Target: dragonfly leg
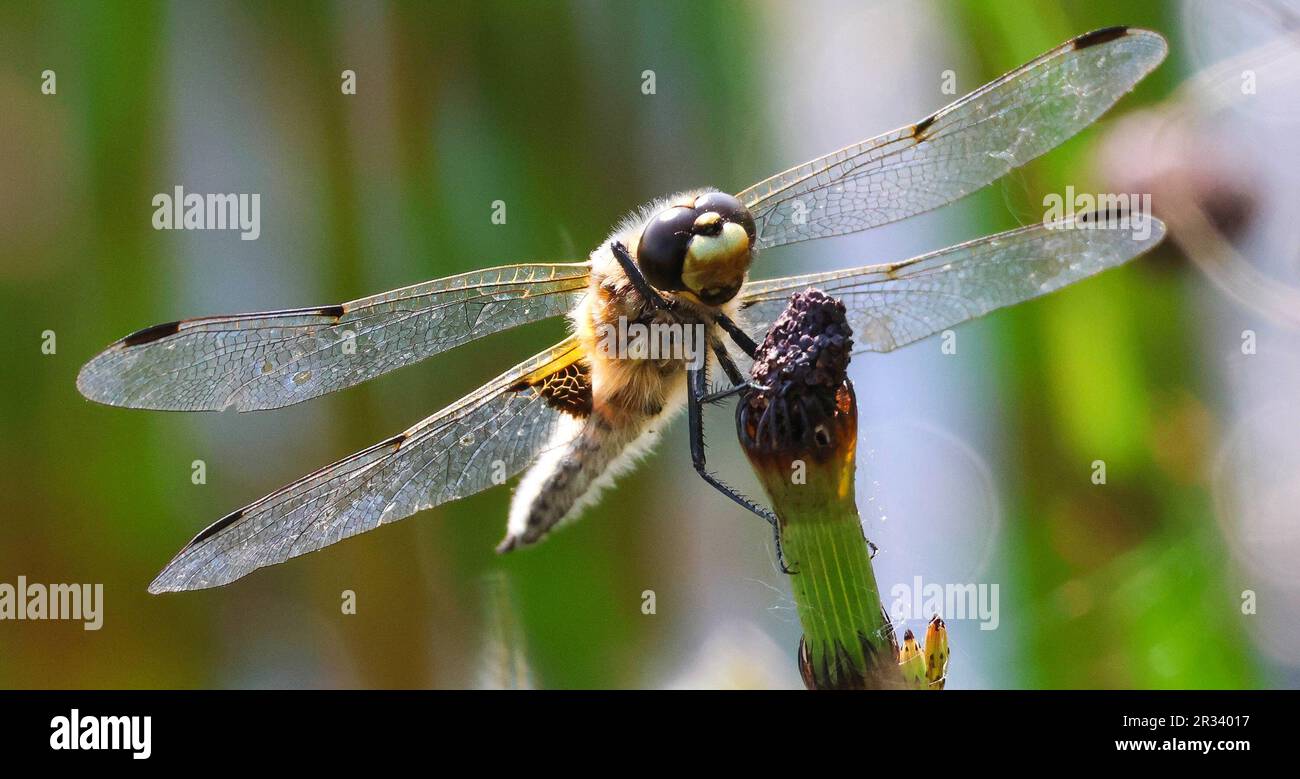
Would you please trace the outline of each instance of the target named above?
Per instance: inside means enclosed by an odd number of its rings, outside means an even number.
[[[611,251],[629,279],[632,285],[651,307],[659,309],[669,309],[674,306],[649,284],[622,243],[615,241],[610,246]],[[722,312],[718,311],[714,315],[715,322],[724,329],[735,344],[750,358],[754,358],[757,351],[757,345],[744,331]],[[736,367],[728,360],[724,365],[724,370],[730,362],[731,370]],[[734,384],[739,376],[738,370],[732,378]]]
[[[751,389],[750,383],[745,383],[705,394],[701,396],[700,401],[703,405],[710,405],[722,401]]]
[[[710,405],[724,400],[748,390],[752,387],[752,382],[746,380],[719,339],[714,338],[710,341],[712,349],[732,385],[723,389],[705,393],[700,399],[703,405]]]
[[[757,350],[757,345],[740,327],[722,312],[718,311],[714,315],[715,321],[729,336],[736,345],[751,359],[755,358]]]
[[[749,382],[745,378],[728,353],[726,349],[719,339],[715,338],[711,340],[711,346],[723,370],[727,375],[733,387],[737,387],[748,386]]]
[[[623,244],[616,241],[611,244],[610,249],[624,271],[633,286],[652,308],[664,310],[672,308],[672,304],[650,285],[641,272]]]
[[[688,369],[688,420],[690,431],[690,444],[693,466],[702,479],[734,502],[768,522],[773,530],[777,560],[782,572],[788,574],[797,573],[786,564],[781,539],[779,521],[773,513],[727,485],[707,470],[702,412],[703,400],[707,395],[705,391],[706,369],[702,367]]]

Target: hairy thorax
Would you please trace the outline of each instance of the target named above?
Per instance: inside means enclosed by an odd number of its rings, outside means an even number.
[[[670,325],[680,329],[689,339],[702,331],[694,325],[705,324],[703,331],[709,339],[714,336],[709,312],[718,310],[690,300],[688,296],[664,293],[664,297],[675,302],[672,310],[652,310],[627,277],[610,250],[608,242],[592,253],[592,271],[588,292],[572,314],[574,332],[580,341],[591,369],[594,412],[616,426],[639,423],[646,418],[675,410],[684,403],[686,361],[679,358],[628,358],[625,354],[611,355],[600,341],[607,332],[602,326],[618,328],[620,319],[627,325],[632,323]],[[635,246],[636,234],[614,237]],[[734,315],[735,302],[720,307],[729,314]]]

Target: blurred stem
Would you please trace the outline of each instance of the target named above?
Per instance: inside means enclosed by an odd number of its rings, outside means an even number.
[[[480,675],[480,686],[486,689],[533,689],[533,679],[528,660],[524,633],[520,626],[516,607],[509,584],[503,572],[497,571],[487,575],[483,582],[485,594],[487,623]]]

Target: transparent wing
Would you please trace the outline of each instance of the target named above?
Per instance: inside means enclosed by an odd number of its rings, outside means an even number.
[[[85,397],[106,404],[136,408],[195,411],[235,408],[244,411],[283,407],[353,385],[494,332],[566,313],[585,292],[589,271],[587,263],[507,265],[431,281],[334,306],[184,320],[151,327],[121,339],[88,362],[78,375],[77,386]]]
[[[1096,214],[1084,214],[1046,226],[1041,224],[989,236],[901,262],[748,283],[741,291],[741,315],[757,341],[784,309],[791,293],[814,287],[842,300],[848,312],[857,354],[866,351],[887,352],[1002,307],[1038,297],[1122,263],[1156,246],[1164,235],[1164,224],[1152,217],[1144,224],[1102,226]]]
[[[756,220],[757,246],[761,248],[859,231],[928,211],[975,191],[1065,141],[1098,118],[1164,59],[1168,45],[1158,33],[1137,29],[1109,28],[1080,36],[971,93],[920,122],[840,150],[778,174],[739,193],[738,198],[750,208]]]
[[[402,433],[308,475],[219,520],[196,536],[166,567],[149,586],[150,593],[208,588],[228,583],[256,569],[302,555],[442,503],[477,493],[524,469],[545,448],[566,413],[536,387],[540,379],[575,365],[582,352],[572,337],[518,365],[471,394]]]

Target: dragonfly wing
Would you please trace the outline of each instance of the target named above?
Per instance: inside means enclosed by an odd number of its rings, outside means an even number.
[[[242,412],[283,407],[353,385],[494,332],[566,313],[585,292],[589,271],[587,263],[507,265],[431,281],[334,306],[185,320],[151,327],[119,340],[88,362],[78,376],[77,385],[84,397],[110,405],[161,410],[206,411],[233,407]]]
[[[577,420],[590,412],[590,381],[580,346],[572,337],[507,371],[478,390],[396,436],[318,470],[221,519],[197,535],[150,584],[151,593],[209,588],[226,584],[256,569],[302,555],[434,506],[487,489],[524,469],[545,449],[564,420]]]
[[[792,293],[814,287],[844,301],[853,330],[855,352],[887,352],[1002,307],[1037,297],[1122,263],[1154,247],[1164,236],[1164,225],[1152,216],[1144,225],[1099,227],[1099,216],[1090,213],[1048,224],[1040,224],[986,237],[896,263],[752,282],[742,288],[741,314],[755,338],[760,340],[785,307]]]
[[[1164,59],[1168,46],[1160,34],[1140,29],[1110,28],[1080,36],[971,93],[920,122],[840,150],[773,176],[738,194],[755,217],[758,248],[860,231],[927,211],[971,193],[1062,143],[1098,118]]]

